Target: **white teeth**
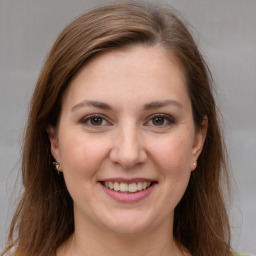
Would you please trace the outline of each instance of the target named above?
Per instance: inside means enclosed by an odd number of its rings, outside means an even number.
[[[129,183],[131,184],[125,183],[123,183],[107,181],[103,183],[105,187],[106,187],[112,190],[123,192],[128,192],[132,193],[143,190],[147,189],[151,184],[151,182],[147,182]]]
[[[132,183],[130,184],[129,185],[129,192],[136,192],[137,190],[137,184],[136,183]]]
[[[118,182],[114,182],[114,189],[115,191],[119,191],[120,187],[119,183]]]
[[[138,191],[141,191],[143,189],[142,182],[138,182],[140,183],[137,183],[137,187]]]
[[[114,187],[114,184],[111,182],[109,182],[109,186],[108,187],[105,182],[105,185],[105,186],[110,188],[111,189],[115,188]]]
[[[129,185],[125,183],[120,183],[120,186],[119,187],[121,192],[125,192],[129,191]]]

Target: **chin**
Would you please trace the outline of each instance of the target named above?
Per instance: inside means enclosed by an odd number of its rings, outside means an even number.
[[[115,233],[126,235],[132,234],[136,234],[141,233],[151,228],[153,223],[152,218],[144,218],[147,216],[141,214],[137,214],[129,213],[126,214],[122,213],[124,214],[119,214],[119,216],[117,216],[108,221],[104,221],[103,225],[108,229]]]
[[[141,225],[137,225],[133,223],[116,223],[116,224],[112,226],[108,226],[108,230],[109,229],[114,233],[121,235],[132,235],[141,233],[147,230],[147,227]]]

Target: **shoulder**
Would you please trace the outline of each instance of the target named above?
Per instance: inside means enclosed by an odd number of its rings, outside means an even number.
[[[252,255],[246,254],[236,253],[238,252],[233,252],[232,255],[235,256],[254,256]]]

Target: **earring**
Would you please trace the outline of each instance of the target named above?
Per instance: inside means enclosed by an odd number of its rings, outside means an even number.
[[[58,174],[59,175],[60,175],[61,169],[60,168],[60,164],[57,162],[53,162],[53,166],[54,165],[56,170]]]
[[[196,162],[192,165],[196,166]]]

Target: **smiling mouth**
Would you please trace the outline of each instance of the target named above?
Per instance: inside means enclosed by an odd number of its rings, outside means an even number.
[[[150,182],[148,181],[132,183],[128,184],[129,183],[118,182],[105,181],[101,182],[102,185],[111,190],[113,190],[118,192],[129,193],[135,193],[140,191],[145,190],[152,186],[152,185],[156,183],[157,182]]]

